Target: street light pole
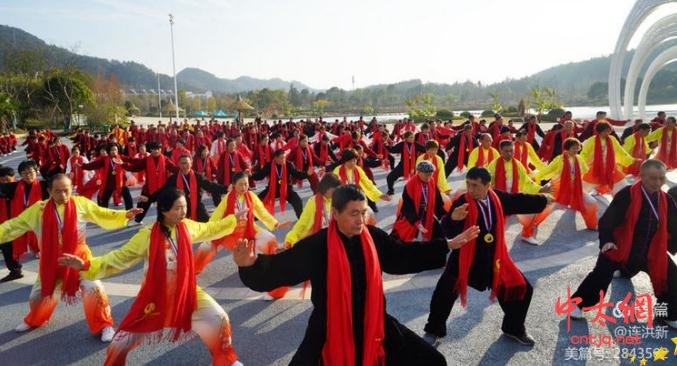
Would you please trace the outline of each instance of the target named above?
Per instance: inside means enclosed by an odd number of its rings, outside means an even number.
[[[173,29],[174,19],[172,14],[169,14],[170,29],[172,46],[172,62],[174,81],[175,100],[176,112],[176,118],[178,124],[179,116],[179,109],[178,92],[176,75],[175,66],[175,57],[174,46]]]
[[[162,117],[161,103],[160,84],[160,77],[159,73],[156,73],[157,77],[158,85],[157,94],[158,92],[158,108],[160,120]]]

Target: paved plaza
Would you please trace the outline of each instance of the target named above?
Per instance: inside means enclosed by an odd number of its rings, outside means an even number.
[[[596,312],[587,313],[587,321],[571,320],[569,331],[566,315],[558,315],[555,306],[558,298],[565,302],[569,286],[572,293],[593,266],[598,252],[597,232],[585,229],[582,217],[568,210],[557,209],[540,227],[536,235],[543,245],[535,247],[519,241],[520,226],[514,217],[508,219],[506,239],[511,256],[535,288],[526,323],[527,330],[538,342],[532,349],[501,336],[500,325],[503,314],[498,304],[489,302],[489,292],[468,291],[468,309],[456,304],[448,322],[448,334],[439,347],[450,365],[639,365],[644,357],[647,365],[677,364],[677,332],[657,322],[648,330],[646,317],[624,325],[622,317],[604,326],[592,322]],[[235,349],[244,365],[287,365],[301,341],[311,309],[310,298],[300,299],[300,286],[293,288],[283,300],[264,302],[262,295],[243,287],[229,252],[222,250],[198,278],[198,283],[221,304],[230,317]],[[24,264],[25,278],[0,285],[0,365],[99,365],[103,363],[107,345],[89,333],[80,303],[70,307],[61,302],[47,326],[18,335],[13,329],[27,312],[27,299],[37,271],[37,260],[30,260]],[[435,270],[413,275],[400,276],[383,274],[388,312],[417,333],[422,334],[433,289],[442,270]],[[208,349],[197,339],[180,344],[141,345],[128,356],[128,365],[210,365]],[[103,280],[117,325],[127,312],[139,288],[143,268],[140,263],[131,270]],[[101,255],[122,246],[139,228],[134,226],[114,231],[104,231],[90,224],[87,241],[94,255]],[[638,296],[653,293],[648,276],[642,273],[631,279],[615,279],[605,300],[614,303],[621,301],[630,293]],[[401,180],[395,186],[396,196],[392,202],[378,202],[377,226],[389,232],[395,219],[395,208],[405,182]],[[591,335],[594,341],[603,343],[620,335],[637,335],[642,344],[593,346],[578,343],[582,335]],[[2,164],[16,167],[24,157],[22,151],[1,159]],[[379,189],[386,192],[386,172],[378,168],[374,172]],[[448,178],[454,191],[462,185],[462,176],[454,174]],[[295,188],[305,202],[312,194],[306,182],[301,189]],[[291,207],[287,204],[287,210],[278,219],[296,220]],[[156,218],[154,206],[143,221],[150,225]],[[670,173],[670,185],[677,183],[676,173]],[[136,200],[141,187],[134,187],[131,194]],[[283,240],[286,230],[275,232],[279,241]],[[210,199],[205,199],[209,211],[214,210]],[[606,308],[605,313],[613,317],[612,308]],[[600,198],[600,213],[606,207]],[[3,263],[0,277],[7,273]],[[259,182],[257,192],[264,188]],[[658,360],[664,352],[665,361]]]

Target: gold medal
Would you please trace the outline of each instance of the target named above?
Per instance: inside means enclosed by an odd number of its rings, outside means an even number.
[[[495,239],[493,235],[494,234],[488,233],[484,235],[484,241],[489,244],[493,243]]]
[[[113,175],[116,175],[116,172],[114,171],[113,170],[111,174]]]
[[[278,184],[282,185],[280,184],[282,184],[282,180],[278,180]]]

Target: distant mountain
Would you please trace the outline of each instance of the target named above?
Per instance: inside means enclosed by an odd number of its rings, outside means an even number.
[[[15,55],[24,51],[28,51],[42,58],[46,67],[62,67],[66,65],[72,65],[81,69],[95,77],[100,72],[106,77],[112,73],[116,76],[120,84],[129,89],[157,89],[157,74],[146,66],[136,62],[112,60],[76,54],[66,49],[45,43],[44,41],[20,29],[0,24],[0,73],[8,66],[9,59]],[[264,88],[288,90],[292,83],[299,90],[309,87],[299,82],[289,82],[277,78],[265,80],[244,76],[231,80],[218,78],[212,74],[196,68],[187,68],[177,74],[178,83],[180,88],[190,91],[199,92],[210,90],[214,92],[231,93],[244,92]],[[160,74],[161,89],[173,89],[173,80],[169,75]]]
[[[313,89],[300,82],[296,81],[289,82],[278,78],[268,79],[258,79],[246,76],[242,76],[235,79],[227,79],[219,78],[209,72],[196,68],[185,68],[177,74],[177,81],[184,82],[200,90],[210,90],[215,92],[232,93],[261,89],[263,88],[289,90],[291,83],[297,90],[307,89],[311,90]]]
[[[567,105],[579,105],[587,103],[605,103],[610,56],[603,56],[584,61],[561,64],[519,79],[511,79],[487,85],[477,82],[468,81],[451,84],[437,83],[425,83],[417,79],[388,84],[368,86],[352,92],[339,89],[335,87],[325,91],[314,90],[299,81],[286,81],[276,78],[266,80],[245,76],[234,79],[223,79],[198,68],[186,68],[177,74],[179,88],[195,92],[209,91],[232,94],[265,88],[289,90],[291,83],[298,90],[307,89],[321,97],[329,97],[336,107],[356,100],[376,106],[401,106],[406,98],[423,93],[430,93],[439,97],[435,102],[454,109],[476,107],[484,108],[490,104],[490,94],[499,96],[499,101],[505,105],[516,105],[519,100],[527,95],[533,86],[549,87],[557,90],[559,99]],[[80,55],[59,47],[47,44],[40,39],[18,28],[0,25],[0,73],[8,66],[8,61],[16,55],[26,51],[39,55],[47,67],[54,66],[74,65],[94,76],[101,72],[105,77],[113,73],[126,89],[157,89],[157,76],[154,71],[137,62],[112,60]],[[648,98],[650,103],[677,103],[677,90],[672,87],[677,80],[677,62],[665,67],[654,79]],[[161,89],[173,90],[173,79],[161,73],[160,78]],[[623,68],[626,73],[633,55],[631,50],[626,56]],[[672,41],[664,44],[654,55],[677,42]],[[539,57],[536,53],[518,57]],[[349,95],[357,96],[351,99]]]

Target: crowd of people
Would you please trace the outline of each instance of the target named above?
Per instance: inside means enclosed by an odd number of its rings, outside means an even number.
[[[23,143],[27,157],[18,167],[18,178],[11,167],[0,167],[0,247],[9,273],[1,282],[23,278],[21,262],[32,252],[39,262],[39,273],[29,298],[29,313],[15,329],[18,333],[46,324],[60,299],[72,303],[80,291],[89,330],[109,343],[106,365],[124,365],[128,353],[141,342],[178,341],[198,334],[209,349],[215,365],[241,365],[232,343],[230,320],[222,307],[195,283],[197,277],[220,249],[231,251],[243,284],[271,300],[284,297],[289,286],[310,284],[313,309],[305,336],[291,362],[295,365],[445,365],[447,360],[435,349],[447,332],[446,322],[457,298],[466,307],[468,285],[479,291],[490,290],[490,300],[498,300],[505,315],[501,328],[505,336],[527,347],[536,344],[524,326],[534,288],[511,259],[505,236],[507,217],[515,214],[522,228],[520,238],[525,244],[540,245],[537,228],[556,209],[580,211],[587,229],[599,231],[600,253],[597,263],[574,295],[583,299],[571,316],[582,319],[584,307],[596,304],[616,273],[630,278],[640,271],[649,273],[656,297],[669,305],[665,323],[677,329],[677,269],[667,254],[677,252],[677,188],[663,192],[667,171],[677,168],[677,121],[661,112],[650,123],[612,120],[600,111],[592,121],[576,121],[569,111],[546,132],[537,116],[527,116],[520,128],[497,113],[491,123],[471,117],[463,123],[433,121],[417,124],[406,118],[389,127],[376,120],[325,120],[229,122],[201,121],[139,126],[134,121],[101,134],[79,129],[70,136],[72,148],[49,130],[31,131]],[[386,313],[382,272],[401,275],[440,268],[444,269],[430,298],[430,313],[420,336]],[[143,259],[145,263],[140,292],[116,331],[101,279],[131,268]],[[87,221],[111,231],[129,224],[140,228],[121,248],[94,256],[85,242]],[[380,201],[398,200],[396,218],[389,233],[376,226]],[[13,152],[17,138],[0,136],[0,152]],[[376,169],[387,171],[386,192],[380,190],[373,175]],[[453,191],[447,181],[452,173],[464,177],[464,187]],[[155,202],[158,221],[145,226],[142,220]],[[296,217],[295,223],[278,219],[289,203]],[[313,194],[305,203],[295,190],[307,184]],[[202,195],[208,194],[216,209],[208,213]],[[282,242],[271,232],[290,227]],[[405,183],[401,192],[395,192],[395,183],[402,178]],[[140,196],[133,197],[129,187],[141,186]],[[111,198],[115,207],[124,204],[125,210],[108,209]],[[619,138],[613,126],[626,126]]]

